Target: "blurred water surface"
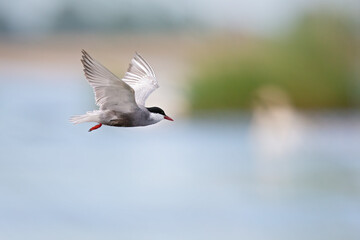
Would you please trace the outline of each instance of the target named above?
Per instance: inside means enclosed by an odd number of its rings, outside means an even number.
[[[142,0],[74,1],[52,0],[0,1],[0,240],[94,239],[175,240],[298,240],[302,239],[360,240],[360,111],[359,0],[298,0],[238,1],[234,0],[208,1],[203,0],[187,1]],[[87,50],[92,56],[119,76],[123,75],[135,50],[139,52],[154,68],[161,87],[147,101],[148,106],[160,106],[175,122],[164,121],[155,125],[141,128],[117,128],[105,126],[88,134],[91,123],[74,126],[67,121],[72,115],[84,113],[95,108],[93,95],[83,76],[79,60],[81,48]]]
[[[175,122],[164,122],[145,128],[111,128],[105,126],[91,133],[86,132],[93,124],[71,125],[68,121],[69,116],[91,110],[82,100],[88,97],[84,92],[85,85],[69,81],[48,84],[43,79],[25,82],[12,79],[1,84],[0,95],[0,239],[263,239],[360,239],[360,126],[357,115],[340,112],[327,113],[307,116],[310,120],[302,129],[302,140],[282,156],[259,156],[257,143],[252,134],[253,123],[249,114],[228,114],[175,119]],[[2,79],[8,79],[3,71]],[[165,110],[171,117],[171,109]]]

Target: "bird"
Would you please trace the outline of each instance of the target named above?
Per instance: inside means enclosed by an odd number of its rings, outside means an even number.
[[[88,82],[93,89],[95,96],[96,103],[99,107],[99,110],[90,111],[83,115],[75,115],[70,118],[70,122],[77,124],[87,122],[94,122],[99,123],[88,130],[90,132],[99,128],[103,125],[118,127],[134,127],[151,125],[159,122],[164,119],[174,121],[171,117],[167,116],[164,111],[159,107],[145,107],[145,102],[151,93],[159,87],[153,68],[147,62],[137,51],[132,59],[125,75],[122,79],[119,78],[99,62],[93,58],[83,49],[81,61],[83,65],[83,71]]]

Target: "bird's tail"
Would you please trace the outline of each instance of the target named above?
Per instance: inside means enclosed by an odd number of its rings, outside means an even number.
[[[100,112],[98,111],[90,111],[83,115],[79,115],[73,116],[70,118],[70,122],[74,123],[72,124],[77,124],[87,122],[100,122]]]

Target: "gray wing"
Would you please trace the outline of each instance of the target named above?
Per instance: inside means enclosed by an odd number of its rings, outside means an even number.
[[[106,109],[119,111],[124,112],[130,112],[135,110],[138,106],[135,100],[134,90],[126,83],[117,77],[112,73],[105,67],[94,59],[84,50],[82,50],[82,57],[81,61],[84,67],[84,72],[87,79],[89,83],[92,87],[94,91],[96,103],[102,111]]]
[[[153,91],[159,87],[155,74],[151,66],[137,53],[136,53],[132,60],[130,64],[127,72],[122,80],[132,87],[135,92],[135,99],[137,104],[144,106],[145,102],[148,97]]]

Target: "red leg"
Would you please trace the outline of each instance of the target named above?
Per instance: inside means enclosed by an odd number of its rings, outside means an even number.
[[[101,123],[97,125],[96,125],[93,127],[89,129],[89,133],[90,132],[99,128],[103,125]]]

